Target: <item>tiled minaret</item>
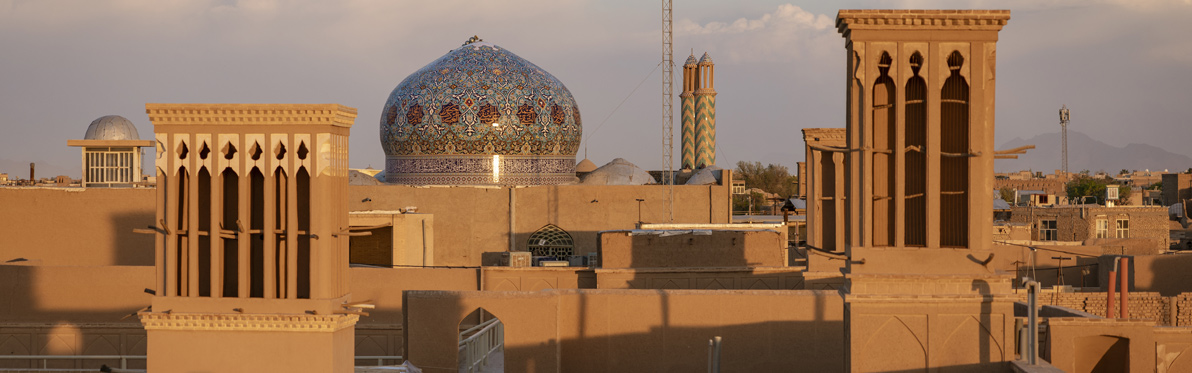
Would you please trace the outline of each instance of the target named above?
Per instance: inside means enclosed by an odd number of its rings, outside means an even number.
[[[716,158],[715,129],[715,102],[716,92],[714,88],[714,63],[706,52],[698,62],[696,87],[694,91],[695,101],[695,169],[701,169],[715,164]]]
[[[696,59],[692,53],[683,65],[683,89],[680,95],[681,101],[681,168],[690,170],[695,168],[695,102],[694,90],[697,84],[698,74],[698,67]]]

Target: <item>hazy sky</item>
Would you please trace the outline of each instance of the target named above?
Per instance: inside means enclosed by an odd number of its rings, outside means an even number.
[[[82,138],[88,124],[102,115],[117,114],[135,122],[143,139],[152,138],[152,127],[144,112],[144,103],[339,103],[360,109],[351,140],[351,166],[382,168],[385,160],[378,139],[378,123],[384,101],[401,79],[475,35],[512,51],[551,72],[569,88],[581,108],[588,157],[599,165],[619,156],[648,169],[661,169],[661,88],[660,3],[640,0],[408,1],[353,0],[33,1],[0,0],[0,168],[25,178],[27,162],[59,167],[78,177],[79,152],[65,141]],[[844,41],[833,26],[838,8],[1010,8],[1012,18],[999,36],[996,143],[1058,130],[1057,109],[1064,103],[1072,110],[1071,128],[1111,144],[1148,143],[1182,154],[1190,154],[1192,79],[1192,0],[1091,1],[1087,0],[924,1],[674,1],[675,62],[681,64],[692,50],[710,53],[716,63],[718,165],[731,168],[740,159],[782,164],[791,168],[803,158],[802,127],[844,127]]]

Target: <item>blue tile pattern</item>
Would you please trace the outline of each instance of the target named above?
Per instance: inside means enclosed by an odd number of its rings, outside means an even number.
[[[479,41],[461,46],[410,75],[393,90],[385,104],[380,125],[381,142],[387,157],[387,180],[412,184],[440,184],[447,179],[433,177],[437,174],[460,176],[471,174],[480,178],[453,178],[461,180],[490,180],[493,167],[492,155],[501,155],[501,174],[509,180],[543,180],[552,184],[574,180],[575,155],[580,143],[582,130],[579,110],[570,92],[559,80],[541,68],[497,45]],[[489,181],[479,184],[509,184]]]

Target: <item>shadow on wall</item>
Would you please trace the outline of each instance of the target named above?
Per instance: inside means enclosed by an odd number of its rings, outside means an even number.
[[[155,217],[155,211],[149,211],[125,212],[112,214],[113,236],[111,245],[113,252],[112,265],[121,266],[155,266],[155,241],[156,235],[134,233],[132,229],[141,229],[156,225],[153,221]]]
[[[141,291],[153,285],[154,268],[143,266],[111,266],[79,267],[0,265],[0,294],[4,294],[0,309],[0,355],[146,355],[145,332],[135,316],[125,317],[149,305],[151,296]],[[118,359],[105,360],[48,360],[46,367],[62,369],[98,369],[102,365],[120,367]],[[42,361],[0,360],[0,368],[42,368]],[[144,368],[144,360],[129,360],[129,368]],[[104,324],[103,328],[87,327],[95,324]]]
[[[799,291],[601,290],[549,290],[537,292],[459,292],[406,291],[407,356],[411,362],[428,372],[448,372],[458,370],[457,334],[458,320],[479,306],[498,315],[504,324],[506,370],[522,372],[646,371],[666,372],[702,370],[706,368],[708,340],[716,336],[724,338],[724,367],[742,371],[784,371],[796,366],[812,371],[842,371],[844,362],[843,302],[836,292]]]
[[[1131,262],[1132,266],[1139,269],[1139,271],[1132,270],[1130,274],[1134,279],[1132,291],[1149,291],[1158,292],[1164,296],[1177,296],[1183,293],[1192,292],[1192,271],[1188,270],[1192,267],[1192,255],[1186,254],[1176,254],[1172,255],[1142,256],[1133,256]]]

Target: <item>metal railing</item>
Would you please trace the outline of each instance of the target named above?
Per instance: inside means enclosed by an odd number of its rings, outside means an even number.
[[[48,361],[53,360],[120,360],[119,369],[128,369],[127,364],[128,360],[147,360],[147,355],[0,355],[0,360],[28,360],[32,361],[41,360],[42,364],[42,368],[30,368],[51,371],[48,365]],[[73,368],[69,370],[80,370],[77,368]],[[1,370],[10,368],[0,368]]]
[[[54,371],[63,369],[52,369],[48,367],[48,361],[53,360],[120,360],[119,367],[112,367],[119,369],[128,369],[128,360],[147,360],[147,355],[0,355],[0,360],[25,360],[34,361],[41,360],[41,368],[0,368],[0,372],[13,369],[24,370],[34,369],[46,371]],[[391,356],[355,356],[354,360],[376,360],[378,366],[385,365],[385,361],[394,361],[394,364],[400,364],[404,361],[402,356],[395,355]],[[68,368],[65,370],[76,371],[83,368]]]
[[[376,360],[377,366],[381,366],[386,365],[384,361],[389,360],[395,361],[394,365],[400,364],[404,361],[403,356],[397,355],[399,356],[355,356],[354,359],[357,360]]]
[[[491,354],[503,349],[503,324],[496,318],[491,320],[481,323],[460,333],[461,339],[459,343],[461,357],[465,359],[462,366],[468,373],[478,372],[484,365]]]

